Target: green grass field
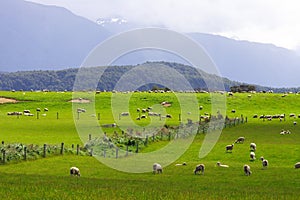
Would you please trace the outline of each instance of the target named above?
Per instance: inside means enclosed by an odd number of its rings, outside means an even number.
[[[197,135],[188,150],[175,162],[168,166],[164,166],[163,174],[154,175],[150,172],[137,174],[121,172],[108,167],[92,157],[67,154],[48,157],[30,161],[23,161],[16,164],[10,163],[0,166],[0,194],[7,199],[300,199],[300,170],[294,169],[294,164],[300,161],[300,139],[299,118],[289,118],[290,113],[300,114],[300,95],[290,94],[284,97],[280,94],[253,94],[249,99],[247,92],[226,98],[227,113],[228,117],[238,117],[242,115],[248,118],[248,122],[236,126],[223,129],[221,136],[211,152],[203,159],[199,159],[199,151],[205,135],[201,134]],[[110,97],[115,94],[109,93],[96,94],[94,99],[94,93],[82,93],[74,95],[80,97],[94,100],[87,104],[75,104],[74,107],[83,107],[87,109],[87,113],[80,115],[80,119],[73,119],[72,108],[72,103],[67,102],[73,98],[71,92],[61,93],[51,92],[47,93],[39,92],[11,92],[1,91],[0,97],[17,99],[19,103],[0,104],[0,140],[5,141],[5,144],[15,143],[32,144],[59,144],[63,141],[68,147],[72,144],[84,145],[77,132],[75,125],[76,120],[82,121],[91,119],[89,115],[101,113],[99,124],[114,123]],[[146,126],[152,123],[160,123],[158,119],[135,120],[138,115],[135,108],[144,108],[150,106],[158,110],[158,103],[165,101],[172,102],[172,106],[161,112],[172,114],[173,119],[166,119],[166,125],[179,125],[178,115],[181,109],[179,102],[173,93],[134,93],[129,99],[129,110],[131,114],[131,119],[140,126]],[[197,94],[198,105],[203,105],[202,114],[211,110],[211,99],[210,94]],[[277,119],[266,121],[251,118],[255,114],[287,114],[286,120],[281,122]],[[245,144],[236,144],[232,153],[225,153],[225,146],[234,142],[240,135],[246,138]],[[6,112],[22,111],[29,108],[35,115],[31,117],[19,116],[8,116]],[[146,153],[163,147],[169,142],[165,141],[150,143],[150,146],[141,150]],[[251,141],[257,143],[256,161],[249,161],[249,145]],[[193,170],[198,163],[204,163],[206,167],[205,175],[194,175]],[[72,166],[77,166],[81,171],[81,177],[70,177],[68,169]],[[269,169],[263,170],[259,157],[264,156],[270,163]],[[245,176],[242,168],[244,164],[250,164],[252,173],[251,177]],[[38,120],[36,114],[36,108],[49,108],[46,117],[42,110]],[[228,164],[230,168],[219,168],[215,166],[217,161]],[[287,135],[279,135],[281,129],[288,129],[293,134]],[[116,129],[108,128],[103,130],[110,135]],[[188,166],[175,166],[175,163],[181,163],[186,161]],[[95,113],[90,113],[89,110],[93,108],[95,102]],[[192,113],[190,117],[194,119],[198,118]],[[126,123],[127,118],[122,118],[122,122]],[[129,94],[121,94],[123,99]],[[294,121],[298,122],[297,126],[292,125]],[[92,127],[86,132],[95,131]],[[231,113],[232,109],[236,109],[236,113]],[[118,102],[112,106],[118,107]],[[183,103],[182,107],[187,108]],[[187,117],[183,115],[183,120]],[[148,166],[150,171],[152,166]]]

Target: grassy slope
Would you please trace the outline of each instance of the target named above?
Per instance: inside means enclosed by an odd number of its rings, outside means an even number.
[[[19,163],[19,164],[0,166],[0,193],[4,195],[9,199],[41,199],[41,197],[51,199],[173,199],[234,199],[298,199],[300,195],[300,171],[293,169],[293,164],[300,160],[300,131],[297,126],[293,126],[292,122],[299,119],[288,119],[282,123],[276,120],[263,122],[259,120],[250,118],[254,114],[300,113],[300,96],[292,95],[283,98],[278,94],[255,94],[249,99],[246,94],[237,94],[227,99],[227,110],[230,117],[243,115],[249,118],[249,123],[224,129],[219,141],[209,155],[202,160],[198,158],[199,151],[204,135],[197,136],[193,144],[189,149],[177,162],[185,162],[189,165],[178,167],[171,165],[165,168],[163,174],[154,176],[150,173],[142,174],[129,174],[116,171],[105,166],[93,158],[89,157],[67,155]],[[71,113],[71,105],[66,101],[72,98],[70,93],[61,94],[51,93],[19,93],[1,92],[0,96],[7,96],[16,98],[20,100],[35,100],[35,102],[26,102],[15,104],[0,105],[0,125],[1,129],[0,136],[7,143],[16,142],[40,144],[47,143],[56,144],[62,141],[68,144],[81,142],[75,130]],[[35,117],[30,118],[5,116],[7,111],[27,109],[35,110],[36,107],[49,107],[46,119],[41,117],[38,121]],[[144,94],[142,96],[132,97],[133,105],[130,109],[135,110],[138,104],[140,108],[165,100],[162,94],[154,94],[155,101],[149,99],[154,95]],[[249,162],[249,142],[256,142],[258,147],[256,154],[258,158],[262,155],[269,160],[270,166],[268,170],[262,170],[260,161]],[[102,102],[96,110],[106,117],[103,123],[111,122],[112,118],[108,106],[110,94],[102,94],[97,101]],[[246,136],[246,143],[235,145],[233,153],[225,153],[225,146],[232,143],[238,136]],[[192,173],[194,166],[200,162],[206,164],[206,171],[204,176],[196,176]],[[75,165],[81,169],[82,177],[76,178],[68,176],[68,168]],[[243,175],[242,166],[247,163],[250,165],[253,173],[249,178]],[[208,94],[200,94],[199,99],[201,105],[207,105]],[[218,161],[231,166],[227,169],[218,168],[214,165]],[[291,130],[292,134],[283,136],[278,134],[282,128]],[[178,108],[175,104],[167,111],[176,116]],[[151,145],[148,150],[158,148],[164,145],[163,141]],[[174,124],[178,123],[176,118],[167,123]],[[56,112],[60,112],[60,119],[56,120]],[[236,109],[236,114],[230,113],[230,109]],[[146,98],[148,102],[144,103],[142,99]],[[209,112],[209,109],[202,112]],[[166,97],[170,99],[174,97]]]

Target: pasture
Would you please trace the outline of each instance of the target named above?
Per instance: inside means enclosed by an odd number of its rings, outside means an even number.
[[[209,154],[203,159],[199,159],[199,150],[206,134],[198,133],[192,144],[184,154],[175,162],[168,166],[163,166],[163,173],[158,175],[147,173],[127,173],[114,170],[101,163],[91,156],[69,154],[53,156],[15,163],[8,163],[0,166],[0,194],[7,199],[299,199],[300,193],[300,170],[294,169],[294,164],[300,161],[300,117],[300,96],[295,94],[288,95],[259,93],[253,94],[242,93],[231,96],[226,95],[226,115],[231,118],[243,116],[248,118],[247,123],[224,128],[217,143]],[[10,103],[0,104],[0,140],[8,144],[21,143],[27,145],[34,144],[41,145],[45,144],[58,145],[63,141],[68,148],[73,144],[84,145],[79,136],[75,126],[76,120],[89,122],[90,119],[98,120],[99,125],[104,124],[114,123],[114,118],[122,123],[132,120],[141,127],[162,123],[160,118],[149,118],[141,120],[135,120],[140,114],[135,110],[152,106],[154,111],[158,110],[165,114],[171,114],[173,118],[161,120],[169,126],[179,125],[179,116],[186,123],[186,118],[199,119],[192,113],[179,115],[181,108],[176,96],[171,93],[133,93],[129,100],[129,108],[130,116],[118,118],[111,110],[111,99],[112,93],[108,92],[97,94],[85,92],[74,95],[84,99],[92,99],[92,103],[81,103],[75,104],[75,108],[80,107],[87,109],[87,113],[81,113],[79,117],[72,114],[72,103],[69,102],[73,97],[71,92],[19,92],[0,91],[0,97],[16,99],[18,103]],[[199,106],[203,106],[201,113],[211,113],[211,95],[204,93],[200,93],[196,95]],[[140,152],[148,152],[164,147],[169,141],[156,141],[144,148]],[[286,113],[285,120],[273,119],[269,121],[251,117],[255,114],[259,115],[273,115]],[[225,153],[225,146],[231,144],[240,136],[246,137],[244,144],[235,144],[232,153]],[[249,160],[249,146],[250,142],[255,142],[257,146],[255,162]],[[8,116],[7,112],[21,111],[30,109],[34,116]],[[204,162],[206,169],[204,175],[194,175],[193,171],[196,165]],[[68,169],[72,166],[77,166],[81,171],[81,177],[70,177]],[[263,170],[259,156],[263,156],[270,162],[268,169]],[[243,170],[243,164],[250,164],[252,176],[245,176]],[[110,136],[115,131],[121,131],[117,128],[102,128]],[[166,101],[173,105],[160,110],[160,103]],[[95,136],[95,128],[87,126],[85,131]],[[229,168],[221,168],[216,166],[217,161],[229,165]],[[283,135],[279,134],[282,129],[290,130],[291,134]],[[187,166],[175,166],[175,164],[187,162]],[[289,113],[295,113],[297,118],[289,117]],[[38,119],[36,108],[41,108]],[[95,113],[88,112],[94,107]],[[118,102],[114,102],[114,106],[118,107]],[[100,112],[100,120],[96,119]],[[299,122],[295,126],[292,122]],[[131,94],[119,94],[125,96]],[[42,110],[48,108],[47,112]],[[235,113],[230,112],[234,109]]]

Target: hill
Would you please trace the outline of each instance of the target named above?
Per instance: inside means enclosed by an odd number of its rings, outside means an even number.
[[[225,91],[230,91],[230,87],[245,84],[240,82],[232,81],[226,78],[222,78],[215,75],[209,74],[190,66],[176,63],[162,62],[148,62],[140,65],[112,66],[107,67],[101,77],[95,77],[95,75],[105,68],[103,67],[94,67],[82,69],[82,77],[85,82],[85,86],[81,89],[86,90],[105,90],[110,91],[114,90],[117,83],[123,76],[134,69],[138,69],[138,67],[145,67],[151,70],[155,73],[157,73],[156,69],[160,69],[159,73],[165,76],[168,76],[168,80],[170,81],[175,78],[168,73],[167,68],[174,69],[180,74],[184,76],[194,90],[208,90],[207,86],[208,84],[218,91],[219,85],[223,83]],[[0,90],[43,90],[45,89],[53,91],[61,91],[65,90],[72,91],[76,76],[79,70],[78,68],[70,68],[72,69],[56,70],[46,70],[24,71],[4,73],[0,73]],[[255,85],[257,91],[266,90],[272,90],[275,92],[297,91],[297,88],[272,88]],[[157,82],[153,82],[134,88],[141,90],[151,90],[153,87],[162,88],[167,86],[158,84],[159,80]],[[98,87],[94,89],[93,82],[93,77],[99,79]],[[142,77],[144,72],[141,70],[134,73],[138,73],[135,77]],[[136,80],[136,78],[133,78],[133,85]]]

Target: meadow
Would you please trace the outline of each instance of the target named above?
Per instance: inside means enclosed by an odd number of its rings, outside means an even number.
[[[115,170],[101,163],[92,156],[68,154],[52,156],[38,159],[0,165],[0,194],[7,199],[300,199],[300,170],[294,169],[294,164],[300,161],[300,132],[298,114],[300,114],[300,96],[296,94],[289,95],[260,93],[252,94],[250,98],[248,93],[236,93],[232,96],[226,95],[226,113],[230,118],[243,116],[248,118],[246,123],[224,128],[218,142],[207,156],[199,159],[199,150],[206,134],[197,134],[188,150],[176,161],[168,166],[164,166],[163,174],[155,175],[148,173],[126,173]],[[142,120],[135,120],[139,115],[135,109],[151,107],[164,113],[170,113],[173,117],[162,121],[169,126],[179,125],[179,114],[183,107],[188,107],[183,103],[182,106],[173,93],[142,93],[122,94],[121,99],[129,98],[129,107],[130,117],[119,119],[117,114],[123,110],[117,110],[114,114],[111,110],[112,105],[118,109],[118,101],[112,103],[111,98],[114,94],[110,92],[104,92],[96,95],[92,92],[87,92],[76,94],[69,92],[48,92],[0,91],[0,97],[16,99],[17,103],[0,104],[0,140],[7,144],[20,143],[28,145],[59,144],[63,141],[68,148],[73,144],[85,145],[78,133],[75,125],[79,121],[89,122],[91,115],[95,114],[94,118],[100,125],[118,122],[126,124],[130,119],[140,126],[145,127],[152,124],[161,124],[160,118],[149,118]],[[211,95],[206,93],[196,93],[197,105],[204,107],[200,114],[211,113]],[[282,121],[275,119],[271,121],[253,118],[253,114],[262,115],[272,115],[286,113],[286,119]],[[140,152],[152,151],[164,147],[169,141],[155,141]],[[235,144],[232,154],[225,152],[225,146],[232,143],[240,136],[246,137],[245,144]],[[257,145],[256,161],[249,161],[249,143],[254,141]],[[35,116],[8,116],[6,112],[21,111],[29,108]],[[205,175],[194,175],[193,170],[198,163],[204,163],[206,167]],[[69,102],[74,96],[93,100],[89,103],[83,104],[73,104]],[[71,177],[68,170],[72,166],[77,166],[81,171],[81,177]],[[263,171],[259,156],[264,156],[269,162],[270,166]],[[252,176],[245,176],[242,168],[244,164],[250,164]],[[73,110],[79,107],[83,107],[88,111],[79,115],[73,114]],[[86,127],[87,136],[91,132],[93,137],[97,134],[95,127]],[[187,118],[199,119],[192,114],[188,115],[181,113],[182,120],[186,123]],[[160,110],[160,103],[165,101],[172,103],[172,107],[167,107]],[[121,131],[117,128],[103,128],[109,136],[115,131]],[[220,168],[215,165],[217,161],[228,164],[230,168]],[[291,131],[290,135],[279,135],[282,129]],[[175,166],[175,164],[187,162],[187,166]],[[36,108],[42,108],[37,119]],[[295,113],[297,118],[289,117],[289,113]],[[49,112],[44,112],[43,108],[48,108]],[[96,119],[100,112],[100,120]],[[95,108],[95,112],[88,112]],[[298,122],[295,126],[292,122]],[[192,94],[181,94],[188,96]],[[235,113],[230,112],[234,109]]]

